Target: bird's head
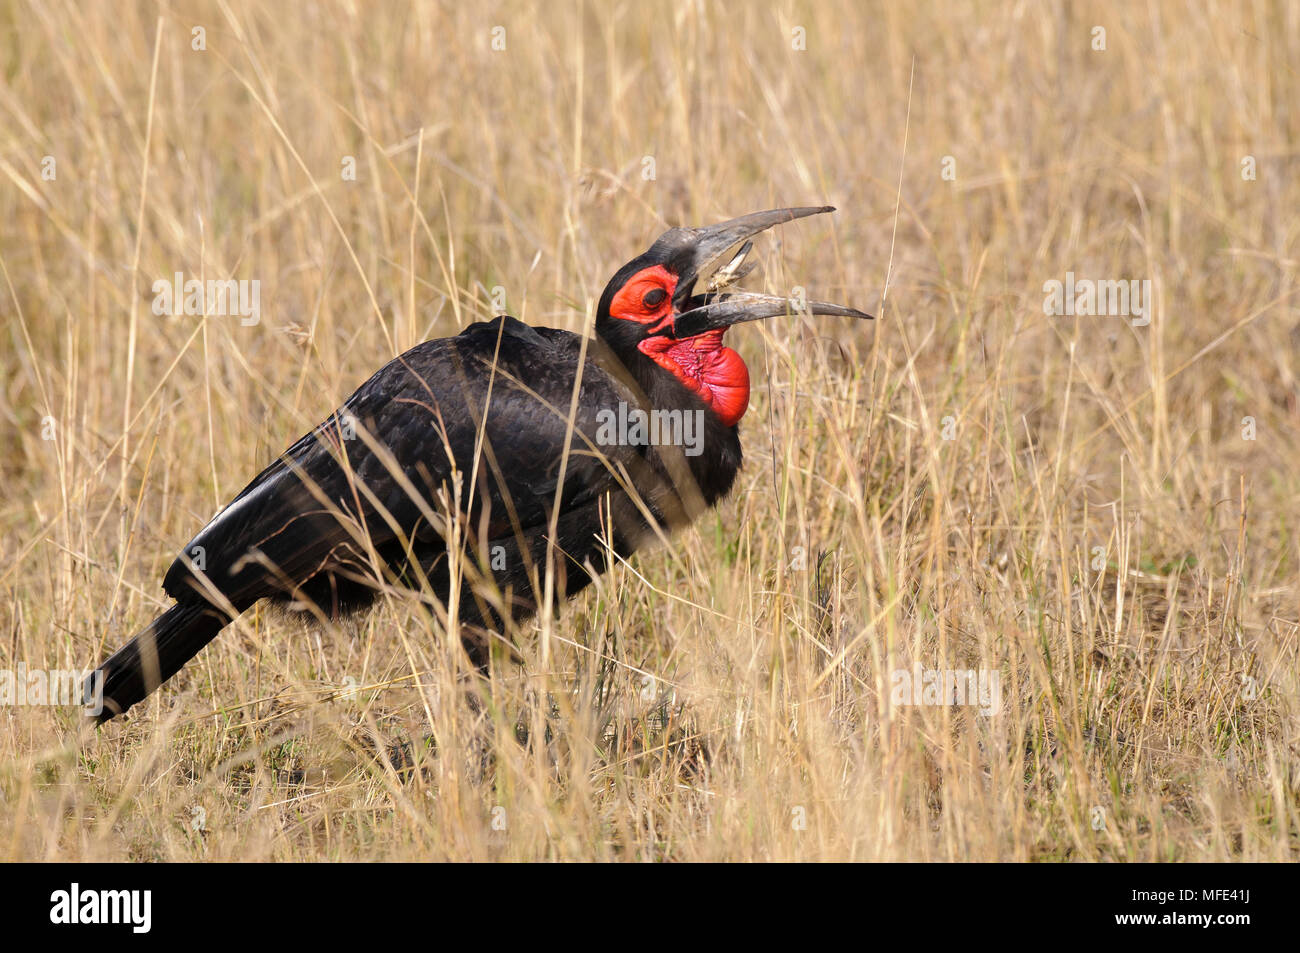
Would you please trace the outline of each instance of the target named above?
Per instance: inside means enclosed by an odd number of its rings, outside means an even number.
[[[778,224],[835,209],[829,206],[779,209],[754,213],[711,226],[673,228],[663,233],[646,252],[624,265],[606,286],[597,310],[596,333],[621,357],[638,351],[672,374],[713,408],[728,426],[739,420],[748,403],[748,371],[736,353],[722,346],[722,336],[732,324],[798,313],[871,318],[868,314],[849,307],[817,301],[799,301],[778,296],[722,290],[752,270],[744,261],[753,245],[748,239]],[[728,263],[714,273],[705,289],[696,289],[697,279],[717,263],[728,250],[745,243]]]

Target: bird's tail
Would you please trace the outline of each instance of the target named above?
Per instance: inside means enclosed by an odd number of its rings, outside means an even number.
[[[175,604],[98,667],[87,679],[84,686],[85,703],[100,723],[122,714],[165,682],[214,638],[230,620],[228,616],[206,603],[187,602]]]

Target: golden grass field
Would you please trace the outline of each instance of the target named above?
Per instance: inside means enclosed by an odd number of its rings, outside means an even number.
[[[77,707],[0,706],[0,857],[9,860],[1295,860],[1300,853],[1300,408],[1297,404],[1300,6],[1293,4],[862,4],[858,3],[282,4],[218,3],[0,3],[0,356],[0,670],[90,668],[167,604],[159,582],[181,545],[259,470],[397,352],[493,315],[492,288],[505,288],[507,310],[528,323],[587,329],[605,281],[669,225],[711,223],[761,208],[827,203],[840,209],[758,239],[762,267],[746,286],[856,304],[879,319],[795,318],[742,326],[727,338],[751,366],[755,395],[742,427],[748,462],[730,499],[664,548],[640,553],[563,609],[512,634],[522,657],[482,679],[414,598],[388,597],[374,613],[334,625],[253,609],[128,719],[86,731]],[[154,315],[153,281],[179,273],[260,281],[261,319]],[[1045,315],[1044,283],[1067,276],[1151,280],[1151,318]],[[1001,708],[892,703],[892,673],[914,667],[998,673]]]

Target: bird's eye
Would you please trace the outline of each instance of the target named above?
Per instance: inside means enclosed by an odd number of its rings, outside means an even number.
[[[667,293],[665,289],[656,287],[647,292],[642,299],[642,305],[648,310],[653,310],[658,308],[664,301],[667,297]]]

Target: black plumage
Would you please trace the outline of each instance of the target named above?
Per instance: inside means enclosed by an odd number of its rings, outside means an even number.
[[[171,676],[238,614],[264,598],[311,607],[329,616],[366,607],[388,585],[430,593],[441,607],[457,589],[458,618],[470,657],[481,666],[488,660],[484,633],[501,630],[505,616],[523,620],[538,609],[549,570],[557,602],[578,592],[608,566],[610,551],[626,557],[651,538],[685,524],[729,491],[742,460],[738,429],[711,408],[709,391],[682,370],[648,355],[646,340],[676,347],[671,324],[685,312],[699,325],[726,309],[725,324],[733,323],[745,296],[693,295],[696,273],[730,245],[772,224],[815,211],[799,209],[750,216],[707,229],[673,229],[615,276],[599,302],[595,338],[526,325],[507,316],[469,326],[457,336],[423,342],[390,362],[356,390],[340,409],[286,450],[189,541],[164,578],[163,588],[177,603],[102,665],[103,720],[120,714]],[[621,407],[627,412],[679,411],[703,422],[697,454],[676,443],[611,442],[601,424]],[[665,289],[627,304],[619,290],[650,275]],[[754,309],[772,311],[771,300],[754,296]],[[836,306],[818,305],[823,313],[860,314]]]

